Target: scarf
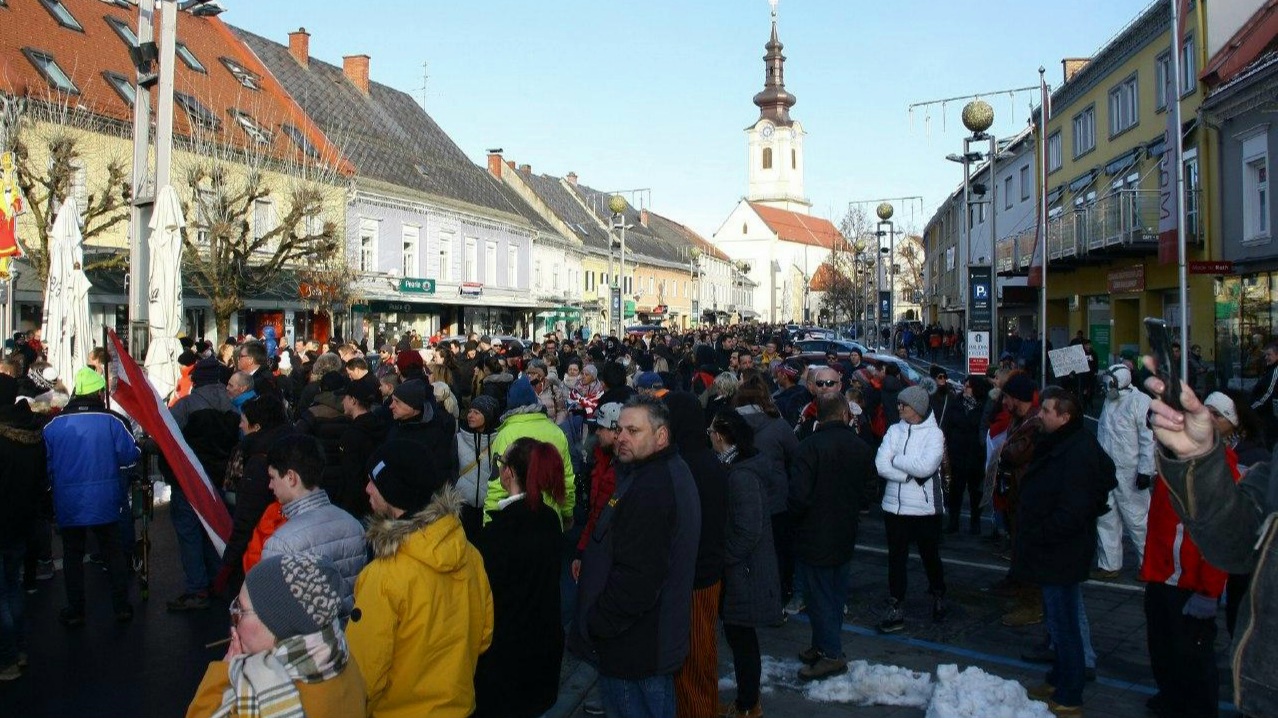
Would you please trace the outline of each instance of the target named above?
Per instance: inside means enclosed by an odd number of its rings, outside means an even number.
[[[231,685],[223,694],[223,702],[212,718],[220,718],[235,715],[245,718],[304,718],[300,694],[293,682],[316,683],[337,677],[347,664],[349,657],[345,636],[335,622],[318,632],[284,639],[271,650],[249,655],[238,655],[231,659],[228,671]]]
[[[717,454],[717,455],[722,464],[732,464],[736,459],[739,452],[737,446],[730,446],[722,452]]]

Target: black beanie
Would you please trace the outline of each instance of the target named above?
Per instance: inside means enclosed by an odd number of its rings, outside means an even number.
[[[368,475],[385,502],[411,516],[427,506],[436,492],[446,484],[449,478],[436,466],[431,452],[423,450],[422,445],[408,440],[396,439],[384,443],[370,456]]]
[[[220,382],[223,365],[215,357],[209,357],[200,360],[194,366],[191,373],[191,378],[193,386],[201,386]]]

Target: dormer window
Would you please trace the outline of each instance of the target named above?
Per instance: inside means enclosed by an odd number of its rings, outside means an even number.
[[[192,126],[206,129],[217,130],[220,126],[220,121],[215,114],[192,96],[175,91],[174,96],[176,101],[185,111]]]
[[[117,17],[108,15],[105,20],[127,45],[134,48],[138,47],[139,41],[137,36],[133,29],[128,23]]]
[[[251,116],[246,113],[236,109],[230,109],[230,113],[236,122],[255,143],[264,145],[269,144],[272,140],[272,133],[258,125]]]
[[[259,90],[261,87],[261,78],[241,64],[229,58],[223,57],[219,59],[223,64],[242,86],[252,90]]]
[[[83,27],[60,0],[40,0],[42,4],[45,8],[61,26],[77,31],[83,32]]]
[[[189,69],[200,73],[207,74],[207,70],[199,60],[185,44],[178,42],[175,47],[176,54]]]
[[[104,72],[103,75],[108,82],[121,98],[129,107],[133,107],[136,101],[136,88],[130,80],[122,75],[111,72]]]
[[[58,91],[71,94],[79,94],[79,90],[71,79],[62,69],[51,54],[40,50],[24,47],[23,52],[29,60],[49,83]]]
[[[308,157],[314,159],[319,159],[319,152],[315,147],[307,138],[303,132],[293,125],[287,124],[282,124],[281,128],[299,150]]]

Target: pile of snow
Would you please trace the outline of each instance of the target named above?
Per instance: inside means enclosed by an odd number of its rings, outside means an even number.
[[[801,693],[809,701],[824,703],[845,703],[863,706],[878,705],[926,709],[926,718],[1053,718],[1045,704],[1028,698],[1024,689],[1017,681],[1000,678],[973,666],[960,671],[954,663],[937,666],[937,682],[933,682],[932,674],[896,666],[873,664],[860,660],[849,663],[849,673],[806,684],[798,680],[797,674],[802,665],[798,660],[782,660],[763,655],[761,662],[761,694],[773,694],[778,689],[786,689]],[[724,691],[736,688],[735,678],[730,675],[719,679],[719,690]]]
[[[954,664],[938,665],[937,672],[938,681],[925,718],[1053,718],[1045,703],[1028,699],[1024,688],[1019,683],[989,674],[976,667],[969,667],[961,671]]]
[[[848,674],[806,684],[803,688],[803,695],[809,700],[817,702],[851,703],[864,706],[875,705],[898,706],[921,708],[927,707],[932,696],[933,688],[930,673],[921,673],[901,667],[872,664],[862,660],[850,662]]]

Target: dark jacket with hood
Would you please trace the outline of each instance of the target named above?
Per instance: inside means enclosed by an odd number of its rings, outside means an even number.
[[[45,448],[40,427],[27,402],[13,403],[17,393],[17,382],[11,377],[0,375],[0,456],[4,457],[0,464],[0,546],[9,546],[27,539],[32,521],[42,514],[40,508],[48,488],[48,480]]]
[[[515,377],[508,370],[500,373],[487,376],[481,382],[480,395],[490,396],[496,399],[500,405],[496,413],[498,417],[505,413],[508,407],[508,396]]]
[[[269,486],[267,454],[271,446],[280,439],[295,432],[294,428],[286,423],[278,426],[259,430],[242,438],[239,449],[243,472],[235,486],[236,496],[231,536],[228,540],[222,557],[223,565],[231,567],[234,574],[242,571],[242,560],[254,530],[266,509],[276,499]]]
[[[320,483],[325,487],[341,485],[342,477],[341,440],[351,421],[345,414],[342,405],[342,399],[331,390],[319,392],[309,406],[302,412],[294,427],[301,433],[305,433],[318,439],[324,450],[325,466]]]
[[[700,529],[700,506],[692,473],[672,445],[642,461],[619,464],[614,496],[600,516],[583,555],[576,616],[567,643],[574,653],[596,664],[601,675],[630,680],[674,674],[684,663],[690,644],[692,594]]]
[[[1042,585],[1065,585],[1085,582],[1094,563],[1097,541],[1096,520],[1104,509],[1109,492],[1117,485],[1115,467],[1094,436],[1086,430],[1081,420],[1064,426],[1051,433],[1041,433],[1036,441],[1033,461],[1029,464],[1020,488],[1012,572],[1014,578]]]
[[[227,464],[239,439],[239,413],[234,410],[224,385],[214,382],[196,385],[190,394],[178,400],[171,409],[174,420],[213,485],[219,485],[225,475]],[[161,457],[160,465],[161,473],[176,491],[181,491],[166,461]]]
[[[435,456],[435,466],[448,477],[457,476],[459,468],[456,441],[457,422],[451,414],[438,406],[428,385],[422,412],[418,415],[404,420],[396,420],[391,423],[386,440],[404,439],[419,444]]]
[[[794,546],[797,559],[807,564],[827,567],[838,566],[850,561],[857,535],[859,510],[869,504],[870,498],[867,494],[868,478],[874,475],[874,453],[848,424],[828,422],[819,425],[812,435],[801,443],[792,468],[788,505],[794,520]]]
[[[379,413],[371,410],[351,420],[344,428],[339,441],[340,463],[340,478],[336,484],[324,486],[333,502],[358,518],[368,515],[371,509],[365,489],[368,482],[368,460],[372,454],[386,439],[390,423]]]
[[[756,627],[774,625],[780,617],[782,604],[778,565],[774,545],[767,492],[770,475],[774,470],[770,461],[760,453],[749,457],[739,457],[729,466],[729,510],[725,549],[726,561],[720,618],[727,625]]]
[[[812,395],[804,386],[796,384],[788,388],[780,390],[774,395],[773,400],[781,414],[790,427],[794,427],[799,423],[800,414],[805,406],[812,400]]]
[[[769,515],[779,514],[787,510],[791,465],[799,447],[799,442],[794,432],[783,418],[770,416],[756,405],[747,405],[736,409],[754,431],[754,448],[769,466],[765,474]]]
[[[669,409],[671,417],[671,439],[690,470],[696,485],[701,508],[701,523],[694,585],[696,589],[709,587],[723,578],[724,550],[728,505],[728,471],[708,445],[701,417],[702,409],[696,397],[689,392],[668,392],[662,399]]]

